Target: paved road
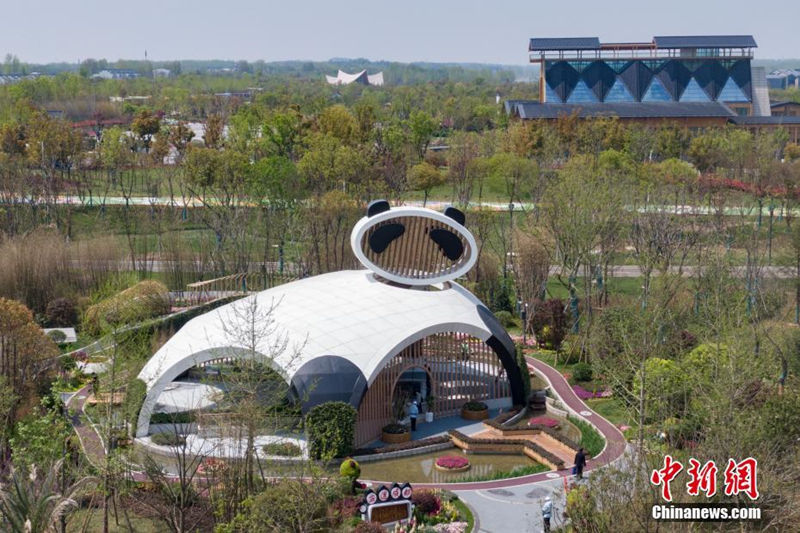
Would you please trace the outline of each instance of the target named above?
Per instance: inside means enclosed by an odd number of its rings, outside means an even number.
[[[762,266],[760,270],[762,276],[769,278],[778,278],[783,279],[794,278],[796,274],[795,269],[789,266]],[[632,278],[641,277],[641,268],[636,265],[610,265],[610,278]],[[153,259],[146,262],[148,269],[153,272],[171,272],[175,270],[175,263],[171,261]],[[251,275],[257,276],[260,272],[263,264],[271,275],[279,271],[279,266],[277,262],[253,262],[248,267]],[[129,259],[111,262],[106,261],[98,262],[98,266],[113,267],[118,270],[135,270]],[[180,263],[181,270],[185,272],[203,272],[203,265],[189,260]],[[285,262],[283,271],[284,275],[294,275],[298,276],[302,274],[299,269],[294,263]],[[698,267],[690,266],[683,266],[682,275],[687,278],[696,275]],[[746,266],[734,267],[733,274],[742,277],[746,274]],[[74,268],[81,268],[85,266],[86,262],[72,261],[70,265]],[[558,266],[552,265],[550,269],[550,275],[556,275],[560,270]],[[137,268],[142,268],[143,264],[136,264]],[[672,273],[677,273],[677,269],[671,269]],[[658,275],[657,271],[654,275]]]

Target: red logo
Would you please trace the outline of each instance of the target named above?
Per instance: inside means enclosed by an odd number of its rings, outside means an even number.
[[[716,476],[718,469],[713,461],[708,461],[701,467],[699,461],[694,458],[689,458],[689,467],[687,473],[692,479],[686,484],[688,494],[696,496],[701,492],[705,493],[706,497],[712,497],[716,492]]]
[[[670,455],[666,455],[664,459],[664,467],[661,469],[653,470],[650,480],[652,484],[657,486],[662,485],[662,498],[667,501],[672,501],[672,497],[670,487],[670,483],[678,474],[684,468],[680,462],[674,461]]]
[[[738,463],[733,459],[729,460],[724,472],[725,486],[724,494],[728,496],[733,496],[742,493],[746,494],[751,500],[757,499],[759,495],[757,487],[757,460],[751,457],[749,457]]]

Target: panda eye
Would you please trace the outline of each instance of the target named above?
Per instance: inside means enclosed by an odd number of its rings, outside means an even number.
[[[459,238],[453,233],[447,230],[439,228],[436,228],[429,231],[429,238],[435,242],[442,250],[448,259],[454,261],[462,256],[464,249],[463,244]]]
[[[398,223],[391,223],[379,227],[369,236],[369,245],[373,252],[379,254],[386,250],[390,243],[404,234],[405,230],[405,226]]]

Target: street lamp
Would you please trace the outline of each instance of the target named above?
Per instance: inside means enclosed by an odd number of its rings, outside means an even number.
[[[522,319],[523,339],[523,346],[527,345],[526,339],[527,325],[528,303],[526,302],[523,307],[521,315]]]

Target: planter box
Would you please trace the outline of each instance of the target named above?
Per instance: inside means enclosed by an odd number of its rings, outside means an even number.
[[[390,433],[382,432],[381,439],[384,442],[388,444],[395,444],[407,442],[411,440],[411,432],[397,433]]]
[[[461,417],[467,420],[484,420],[489,418],[489,410],[485,409],[480,411],[474,411],[466,410],[462,408],[461,413]]]

